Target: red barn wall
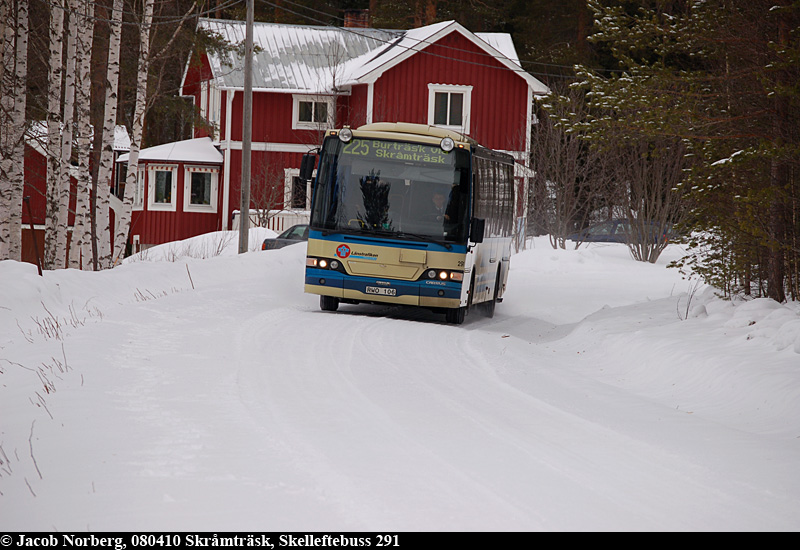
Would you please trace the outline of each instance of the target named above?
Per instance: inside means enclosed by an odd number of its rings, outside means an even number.
[[[220,142],[227,139],[226,130],[227,119],[228,115],[227,111],[228,99],[228,94],[235,93],[227,90],[222,90],[221,93],[221,100],[220,98],[221,106],[219,136],[219,140]],[[202,136],[194,136],[197,137],[204,137]]]
[[[337,127],[348,125],[353,129],[366,124],[366,112],[368,85],[362,84],[351,87],[353,88],[350,96],[345,96],[346,102],[342,102],[340,109],[337,112]]]
[[[504,66],[457,32],[453,32],[400,64],[386,71],[375,83],[373,121],[399,121],[428,124],[428,84],[472,85],[470,124],[470,135],[484,146],[504,150],[524,150],[528,91],[527,81]]]
[[[47,164],[45,156],[41,154],[35,149],[26,144],[24,158],[24,182],[23,197],[29,197],[30,213],[27,205],[23,200],[22,207],[22,214],[21,257],[22,261],[36,264],[36,252],[30,230],[31,218],[36,227],[34,231],[37,245],[39,258],[43,257],[44,245],[44,229],[38,226],[43,226],[46,221]],[[67,223],[70,228],[74,225],[74,215],[76,203],[76,182],[74,178],[70,178],[70,194]],[[67,250],[71,233],[69,230],[67,242]]]
[[[24,172],[25,186],[22,195],[30,197],[30,205],[33,217],[33,223],[37,225],[45,224],[46,208],[46,189],[47,165],[45,157],[30,146],[25,145]],[[23,216],[22,220],[23,224],[28,225],[30,221],[27,208],[23,202],[22,212]]]

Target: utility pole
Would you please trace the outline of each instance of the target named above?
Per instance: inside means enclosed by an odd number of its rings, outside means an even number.
[[[250,190],[251,166],[252,118],[252,74],[253,40],[254,0],[247,0],[246,29],[244,71],[243,129],[242,152],[241,197],[239,235],[239,254],[248,252]]]

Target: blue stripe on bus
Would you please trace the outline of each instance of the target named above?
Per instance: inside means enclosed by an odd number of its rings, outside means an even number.
[[[438,251],[454,253],[466,254],[467,248],[466,244],[451,244],[449,249],[443,244],[433,242],[409,240],[391,239],[384,238],[377,236],[373,237],[369,236],[338,233],[333,233],[323,236],[322,231],[316,230],[309,230],[309,239],[315,239],[323,241],[340,242],[357,242],[377,246],[382,246],[394,248],[424,249],[431,251]]]
[[[443,286],[426,284],[426,281],[421,281],[419,287],[419,295],[422,297],[438,297],[445,298],[460,299],[461,295],[461,283],[446,283]],[[443,295],[439,295],[440,290],[444,291]]]
[[[327,270],[311,268],[307,268],[306,271],[305,284],[316,285],[321,285],[321,279],[325,280],[324,286],[335,288],[343,288],[343,283],[345,276],[339,272],[331,270]]]
[[[311,268],[306,269],[305,284],[319,286],[321,278],[325,280],[324,286],[339,289],[354,290],[366,294],[366,286],[373,286],[395,288],[398,296],[409,295],[415,296],[460,299],[461,293],[461,283],[432,281],[425,280],[421,281],[404,281],[392,280],[389,286],[376,284],[379,279],[355,276],[348,276],[336,271]],[[439,290],[443,291],[443,295],[439,295]],[[380,281],[386,282],[385,278]],[[434,282],[438,284],[430,284]]]

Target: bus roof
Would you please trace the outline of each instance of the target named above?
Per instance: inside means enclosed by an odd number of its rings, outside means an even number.
[[[352,131],[355,137],[378,138],[388,138],[387,134],[396,134],[392,138],[427,143],[432,145],[439,144],[442,139],[446,137],[453,139],[457,146],[469,150],[482,157],[514,165],[514,158],[507,153],[490,149],[482,146],[472,138],[458,132],[435,126],[414,123],[398,122],[381,122],[363,125]],[[335,128],[327,131],[326,135],[336,135],[340,130]]]
[[[475,140],[465,135],[455,131],[446,129],[440,127],[422,124],[401,122],[380,122],[360,126],[355,130],[358,132],[372,132],[405,134],[410,139],[418,139],[422,137],[426,137],[431,138],[437,142],[446,137],[449,137],[457,143],[472,145],[478,145]]]

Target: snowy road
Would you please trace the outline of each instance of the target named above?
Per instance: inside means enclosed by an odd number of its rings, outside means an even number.
[[[0,477],[0,528],[78,530],[331,530],[335,531],[550,530],[795,530],[800,527],[800,414],[798,374],[790,369],[798,354],[771,354],[763,384],[774,384],[771,405],[754,406],[737,380],[720,381],[723,367],[753,365],[764,349],[707,329],[700,348],[690,342],[699,327],[676,319],[676,274],[661,275],[639,288],[640,270],[656,266],[623,266],[634,271],[627,280],[610,280],[607,292],[591,283],[597,272],[567,276],[539,268],[541,258],[516,261],[506,301],[492,320],[475,313],[459,328],[426,311],[343,305],[338,313],[319,312],[316,297],[302,294],[302,246],[266,254],[191,263],[193,289],[176,286],[181,266],[171,266],[162,285],[164,296],[107,306],[102,318],[72,331],[62,342],[72,370],[47,399],[50,416],[17,423],[27,431],[17,437],[10,424],[3,432],[3,450],[27,451],[28,428],[35,465],[20,456],[15,476]],[[24,342],[6,346],[3,356],[23,365]],[[59,343],[43,339],[39,354],[53,356]],[[714,349],[692,359],[693,350]],[[143,271],[148,265],[122,268]]]

